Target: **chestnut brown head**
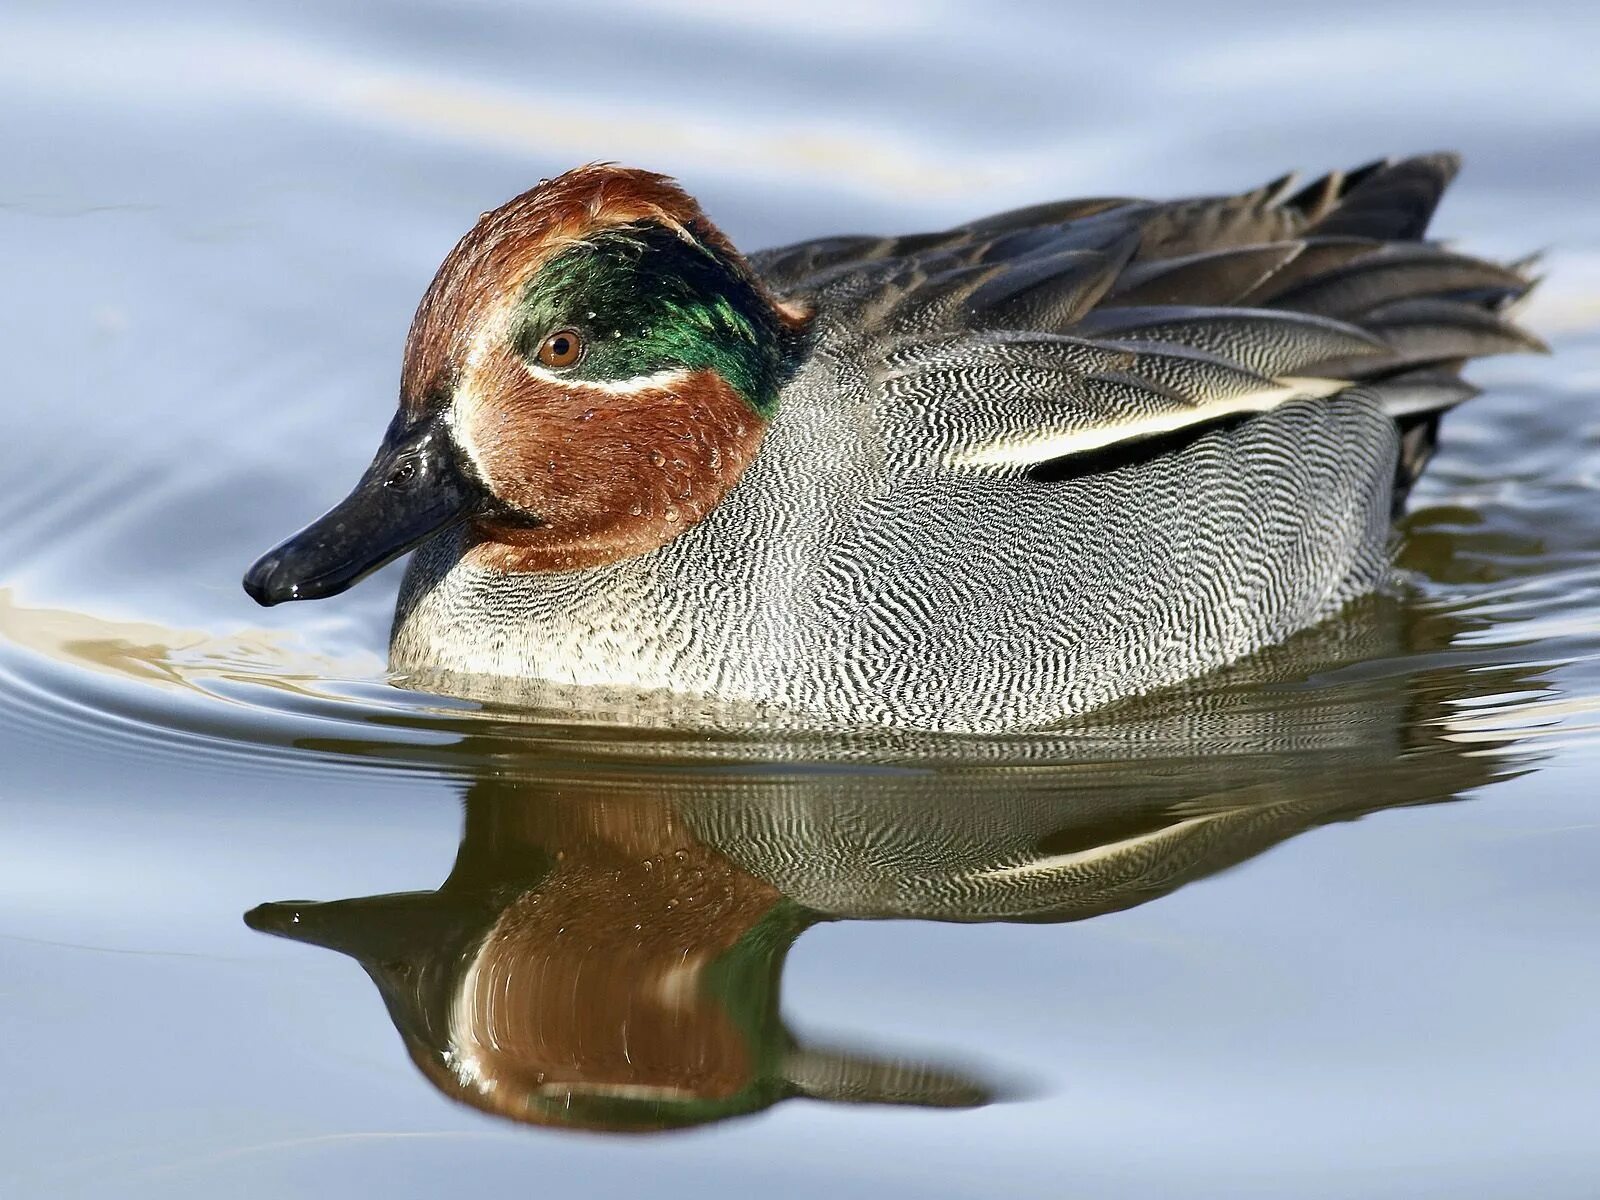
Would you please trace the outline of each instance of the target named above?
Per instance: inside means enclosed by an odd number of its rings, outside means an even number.
[[[706,516],[736,482],[756,452],[783,385],[803,352],[805,317],[771,297],[745,261],[686,193],[662,176],[611,165],[572,170],[485,214],[448,255],[421,301],[407,341],[399,410],[371,467],[345,502],[258,562],[245,579],[246,589],[262,604],[335,594],[436,532],[466,521],[472,561],[504,572],[582,569],[653,550]]]

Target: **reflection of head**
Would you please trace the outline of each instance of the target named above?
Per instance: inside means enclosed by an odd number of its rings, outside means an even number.
[[[622,805],[601,795],[574,807],[546,795],[506,796],[497,788],[475,787],[468,837],[451,878],[439,891],[316,904],[266,904],[247,916],[253,927],[352,954],[374,979],[415,1061],[437,1087],[476,1107],[529,1123],[618,1130],[647,1130],[695,1124],[752,1111],[797,1094],[844,1101],[950,1106],[982,1103],[983,1086],[936,1069],[797,1045],[781,1021],[777,983],[792,939],[814,919],[722,856],[688,838],[674,816],[653,801]]]
[[[1455,735],[1453,713],[1464,698],[1529,688],[1530,673],[1448,667],[1412,676],[1366,672],[1310,689],[1295,680],[1375,653],[1369,639],[1401,639],[1412,627],[1375,621],[1321,633],[1323,659],[1260,660],[1209,689],[1155,697],[1054,739],[951,744],[942,769],[898,751],[862,770],[736,769],[724,763],[636,762],[629,771],[538,760],[526,741],[472,734],[449,750],[469,771],[465,829],[454,870],[439,891],[315,904],[264,905],[248,916],[254,927],[352,954],[371,974],[416,1063],[444,1093],[524,1123],[638,1131],[697,1124],[760,1109],[790,1096],[945,1107],[983,1103],[988,1089],[953,1072],[798,1045],[780,1016],[780,975],[792,941],[816,920],[890,917],[966,921],[1072,921],[1144,903],[1240,862],[1312,827],[1394,806],[1445,800],[1517,768]],[[1424,637],[1449,638],[1436,620]]]

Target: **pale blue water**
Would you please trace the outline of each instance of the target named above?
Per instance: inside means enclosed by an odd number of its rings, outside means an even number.
[[[0,249],[9,287],[0,334],[7,386],[0,470],[0,1196],[36,1197],[568,1195],[1588,1197],[1597,1191],[1600,1096],[1600,736],[1600,208],[1600,27],[1587,4],[1159,5],[599,3],[57,4],[14,0],[0,12]],[[840,764],[838,747],[724,743],[515,718],[392,691],[381,680],[393,570],[334,602],[258,611],[237,587],[253,555],[346,491],[392,410],[404,327],[438,260],[479,211],[578,161],[612,158],[677,174],[742,246],[834,232],[911,230],[1063,194],[1198,193],[1440,146],[1468,158],[1435,229],[1485,254],[1547,249],[1547,280],[1524,316],[1557,353],[1474,368],[1487,394],[1456,414],[1403,532],[1411,600],[1362,610],[1293,650],[1273,682],[1234,683],[1210,721],[1060,742],[881,746]],[[342,899],[439,888],[457,855],[464,817],[513,843],[458,876],[501,906],[543,886],[590,950],[573,984],[582,1056],[601,1052],[613,992],[645,1023],[664,1006],[725,1031],[724,998],[760,992],[753,976],[682,998],[639,945],[717,956],[756,916],[666,917],[631,942],[620,896],[658,852],[801,928],[780,974],[781,1015],[799,1044],[927,1064],[996,1086],[1001,1103],[951,1111],[796,1100],[686,1132],[626,1135],[531,1127],[450,1100],[413,1065],[374,985],[348,958],[247,928],[244,912],[286,898]],[[460,944],[409,915],[369,922],[387,961],[460,966]],[[1113,868],[1115,848],[1161,829],[1155,866]],[[739,1046],[782,1043],[771,998],[760,1037],[740,1025]]]

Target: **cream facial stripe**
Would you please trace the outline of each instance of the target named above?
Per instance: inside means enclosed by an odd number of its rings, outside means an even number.
[[[523,365],[531,378],[560,387],[574,394],[594,394],[598,396],[626,396],[654,390],[670,389],[686,381],[692,373],[685,368],[671,368],[622,380],[576,380],[565,378],[546,369],[538,364],[524,361]]]
[[[458,449],[470,462],[475,477],[486,484],[489,478],[477,447],[463,422],[458,419],[458,409],[465,398],[459,390],[451,406],[444,414],[444,422],[454,443]]]

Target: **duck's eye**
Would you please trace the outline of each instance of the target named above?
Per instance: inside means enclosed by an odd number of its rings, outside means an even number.
[[[579,334],[573,329],[562,329],[548,335],[540,345],[536,356],[540,363],[549,368],[563,368],[571,366],[579,360],[583,350],[583,343]]]

